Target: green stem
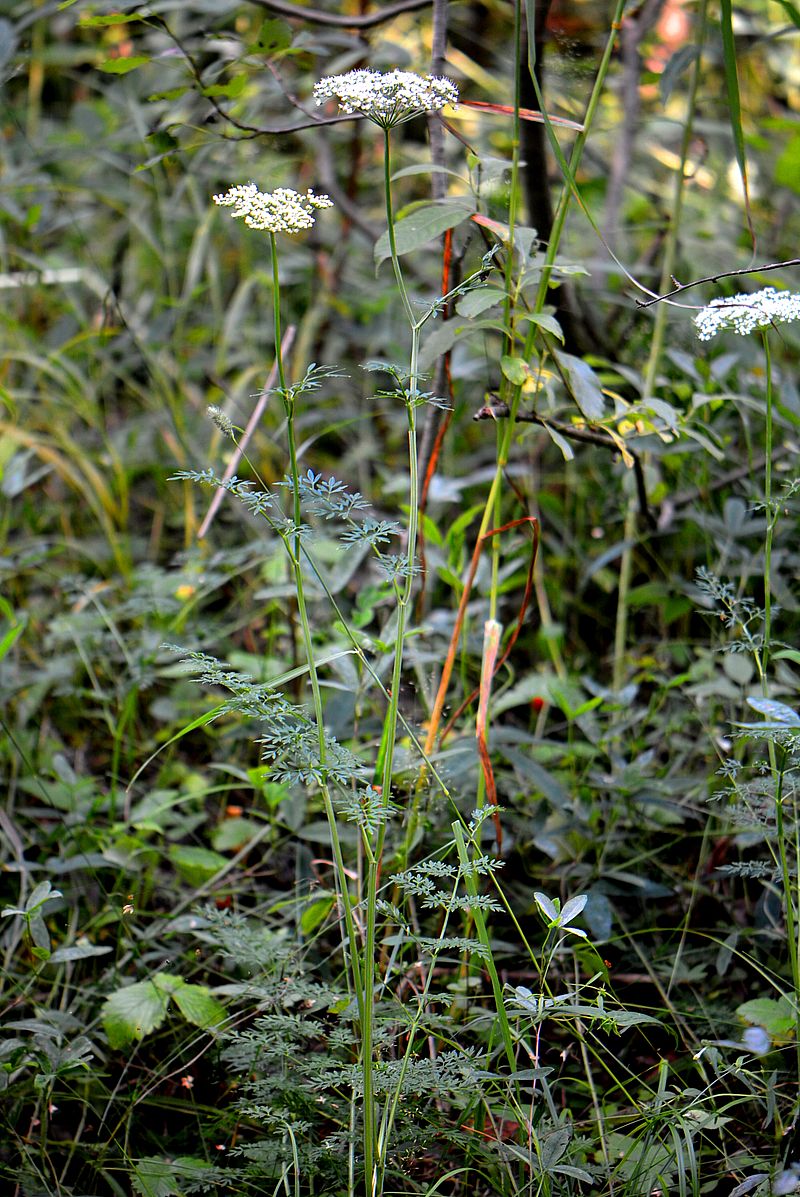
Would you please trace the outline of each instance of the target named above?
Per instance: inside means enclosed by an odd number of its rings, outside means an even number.
[[[675,174],[672,199],[659,288],[660,294],[670,290],[675,269],[680,231],[680,223],[686,178],[686,167],[693,134],[694,119],[700,82],[702,75],[701,51],[705,40],[708,0],[701,0],[698,13],[698,25],[696,43],[697,53],[692,70],[687,101],[687,114],[682,136],[679,166]],[[658,369],[663,348],[667,317],[669,309],[667,303],[657,304],[643,388],[643,393],[645,400],[654,394]]]
[[[348,958],[361,1024],[364,1019],[364,1005],[360,963],[358,959],[356,929],[349,896],[348,881],[337,828],[335,811],[326,773],[327,751],[322,700],[305,595],[301,556],[301,510],[299,476],[294,418],[294,398],[287,385],[283,359],[280,308],[280,285],[276,236],[270,232],[273,279],[273,304],[275,349],[281,395],[286,417],[293,505],[294,536],[291,544],[289,538],[284,538],[293,569],[297,604],[309,674],[318,740],[318,749],[321,778],[320,787],[326,817],[330,830],[333,856],[348,943]]]
[[[381,790],[386,814],[390,803],[406,626],[413,590],[418,525],[419,489],[416,426],[416,412],[419,347],[421,329],[424,322],[415,319],[400,265],[395,241],[391,186],[390,130],[384,129],[384,170],[385,202],[391,260],[395,277],[411,331],[411,356],[407,396],[409,484],[409,514],[404,582],[397,588],[397,618],[392,675],[388,706],[384,722],[379,762]],[[377,1175],[383,1158],[378,1139],[379,1132],[373,1086],[374,1010],[376,975],[376,946],[377,890],[384,845],[386,820],[379,828],[373,855],[368,864],[365,940],[364,949],[364,990],[362,1036],[362,1052],[364,1087],[364,1154],[366,1191],[374,1197],[382,1191],[382,1178]]]
[[[416,323],[414,313],[407,290],[400,266],[396,246],[391,188],[391,169],[390,128],[384,128],[384,187],[385,207],[388,225],[387,229],[392,265],[399,292],[405,309],[409,324],[413,329]],[[413,387],[413,378],[409,384]]]
[[[765,495],[766,529],[764,556],[763,587],[764,591],[764,622],[762,656],[763,677],[762,682],[764,697],[768,697],[767,669],[770,650],[771,632],[771,561],[774,530],[777,522],[777,513],[773,510],[772,491],[773,417],[773,388],[771,354],[767,330],[761,333],[765,357],[766,391],[765,470]]]

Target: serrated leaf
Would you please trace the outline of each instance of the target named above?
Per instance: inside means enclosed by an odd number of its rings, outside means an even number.
[[[151,60],[150,56],[143,55],[109,59],[98,64],[98,69],[106,73],[121,75],[129,73],[150,62]]]
[[[472,207],[463,201],[448,200],[439,203],[423,205],[408,215],[395,222],[394,230],[397,253],[403,255],[414,251],[448,230],[468,219],[472,213]],[[380,236],[374,247],[374,257],[376,268],[391,254],[388,231]]]
[[[599,380],[592,369],[582,359],[560,351],[554,351],[553,356],[564,375],[569,391],[583,415],[590,421],[598,421],[603,418],[605,411],[605,401]]]
[[[779,702],[758,696],[748,696],[746,700],[747,704],[772,723],[797,727],[800,726],[800,716],[791,707]]]
[[[109,995],[104,1004],[101,1013],[103,1025],[110,1046],[116,1050],[125,1048],[136,1040],[140,1040],[162,1025],[167,1013],[169,995],[161,990],[153,981],[148,980],[127,986]]]
[[[173,997],[176,1005],[185,1019],[193,1025],[203,1029],[208,1029],[222,1024],[226,1018],[226,1010],[220,1001],[213,996],[208,988],[200,985],[184,983],[173,991]]]

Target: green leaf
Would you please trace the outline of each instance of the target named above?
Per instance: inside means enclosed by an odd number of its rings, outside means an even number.
[[[750,222],[750,207],[748,173],[738,80],[737,51],[733,25],[733,11],[732,0],[720,0],[720,24],[722,37],[723,59],[723,66],[728,104],[728,109],[736,156],[741,177],[748,220]]]
[[[800,716],[790,707],[782,703],[755,695],[746,697],[746,703],[772,724],[785,725],[795,727],[800,726]]]
[[[396,247],[398,255],[408,254],[420,248],[438,236],[468,219],[473,213],[472,205],[463,200],[446,200],[438,203],[422,205],[406,216],[395,222],[394,227]],[[391,255],[388,230],[375,242],[374,255],[376,268]]]
[[[554,315],[545,312],[524,314],[521,318],[519,322],[526,322],[534,324],[540,327],[544,331],[564,342],[564,334],[560,324]]]
[[[62,897],[61,891],[53,889],[50,881],[46,880],[37,884],[27,899],[25,905],[25,912],[30,913],[41,907],[46,902],[51,899]]]
[[[123,1049],[136,1040],[140,1040],[162,1025],[167,1014],[169,995],[161,990],[151,979],[127,986],[109,995],[104,1004],[101,1013],[104,1030],[112,1049]]]
[[[82,14],[79,18],[78,23],[81,28],[104,27],[130,23],[134,21],[139,21],[144,20],[144,17],[133,13],[127,13],[113,12],[106,14]]]
[[[224,820],[215,828],[211,836],[213,848],[218,852],[235,851],[241,848],[257,836],[265,832],[265,824],[248,818],[232,817]]]
[[[172,845],[169,850],[169,858],[183,879],[193,886],[199,886],[204,884],[229,864],[228,859],[217,852],[201,847],[181,845]]]
[[[207,1029],[218,1026],[226,1020],[226,1009],[211,993],[206,986],[184,983],[175,989],[172,995],[176,1005],[185,1019],[193,1025],[203,1029]]]
[[[568,388],[578,407],[587,420],[594,422],[602,419],[605,413],[605,401],[600,382],[592,369],[582,359],[560,351],[553,351],[553,356],[563,374]]]
[[[769,998],[761,998],[749,1000],[736,1008],[736,1014],[746,1022],[764,1028],[772,1039],[783,1038],[790,1034],[795,1028],[795,1013],[788,1001],[782,997],[777,1000]]]
[[[507,355],[503,355],[501,359],[501,369],[504,376],[509,381],[515,386],[522,386],[530,378],[530,368],[527,362],[523,359],[519,357]]]
[[[113,951],[112,947],[98,946],[87,944],[78,944],[59,948],[52,952],[49,963],[58,964],[76,961],[107,954]]]
[[[478,315],[492,307],[497,306],[505,300],[506,293],[502,288],[491,286],[484,286],[469,292],[461,297],[456,305],[456,309],[460,316],[469,318]]]
[[[260,52],[273,55],[281,53],[291,46],[293,38],[292,29],[285,21],[278,19],[267,19],[262,23],[255,41],[248,48],[250,52]]]
[[[328,916],[333,908],[335,899],[333,895],[319,898],[306,907],[300,921],[300,928],[304,935],[311,935]]]
[[[98,64],[98,69],[107,73],[121,75],[129,73],[150,62],[151,60],[150,56],[144,55],[108,59]]]
[[[248,76],[244,73],[239,73],[232,78],[229,82],[222,84],[217,84],[211,85],[202,89],[202,95],[209,97],[219,97],[232,99],[237,98],[242,94],[248,81]]]
[[[788,18],[795,27],[800,30],[800,12],[796,7],[792,0],[775,0],[784,10]]]

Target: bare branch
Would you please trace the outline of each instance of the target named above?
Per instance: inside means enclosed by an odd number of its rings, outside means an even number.
[[[800,257],[779,262],[717,273],[712,275],[697,279],[685,284],[676,284],[673,290],[646,300],[636,300],[637,306],[641,308],[647,308],[657,303],[668,300],[673,296],[700,285],[715,282],[723,278],[741,276],[766,272],[800,265]]]
[[[360,15],[350,15],[330,13],[320,10],[298,6],[285,0],[248,0],[252,4],[290,18],[320,25],[357,29],[367,29],[388,21],[397,16],[429,6],[433,0],[401,0],[397,3],[386,6],[376,12]]]

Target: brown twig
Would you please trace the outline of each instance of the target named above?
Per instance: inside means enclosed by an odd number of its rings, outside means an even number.
[[[674,289],[665,293],[646,300],[636,300],[637,306],[641,308],[647,308],[657,303],[668,300],[673,296],[700,285],[715,282],[723,278],[756,274],[800,265],[800,257],[779,262],[721,272],[697,279],[685,284],[676,283]]]
[[[355,29],[367,29],[390,20],[397,16],[429,6],[432,0],[404,0],[384,7],[379,11],[361,15],[337,14],[299,6],[284,0],[248,0],[254,5],[290,18],[314,24]]]
[[[592,444],[620,452],[620,445],[608,434],[580,428],[545,419],[532,412],[521,410],[516,414],[516,422],[533,423],[546,429],[550,428],[564,438],[578,442]],[[643,469],[638,455],[626,445],[626,451],[632,459],[640,513],[651,529],[658,525],[649,508]],[[508,406],[504,403],[495,402],[484,406],[472,416],[474,421],[505,419],[509,414]]]

